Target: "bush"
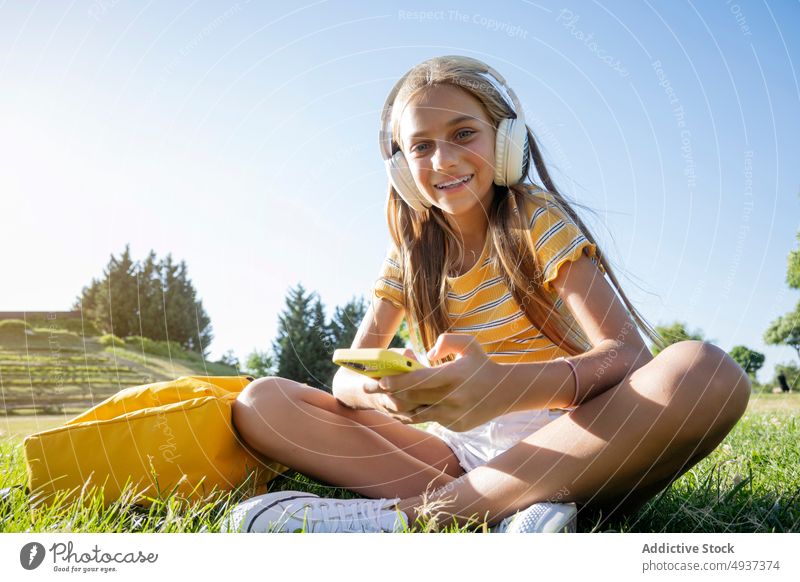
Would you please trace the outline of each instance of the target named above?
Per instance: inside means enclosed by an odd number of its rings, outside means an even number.
[[[23,320],[15,319],[9,319],[5,320],[0,320],[0,333],[21,333],[32,329],[30,325]]]
[[[246,371],[255,377],[259,378],[274,375],[273,366],[273,358],[265,351],[261,351],[255,350],[248,355],[246,362]]]
[[[227,350],[216,363],[228,366],[237,370],[241,369],[241,363],[232,350]]]
[[[76,339],[80,337],[80,334],[73,331],[71,331],[58,327],[54,328],[44,327],[34,327],[32,331],[43,336],[63,338],[67,337]]]
[[[763,384],[759,382],[751,377],[752,393],[771,393],[774,385],[769,382]]]
[[[173,341],[153,340],[149,338],[138,336],[129,336],[125,338],[125,345],[128,349],[162,357],[187,360],[198,360],[202,359],[199,354],[186,350],[179,344]]]
[[[99,335],[99,331],[93,323],[87,319],[82,320],[80,319],[63,319],[61,320],[51,320],[51,323],[55,325],[58,329],[62,329],[73,332],[77,334],[83,334],[87,336],[95,336]]]
[[[37,314],[27,318],[28,323],[34,330],[43,329],[49,331],[53,329],[62,330],[73,332],[79,335],[84,334],[87,336],[97,336],[101,334],[92,322],[84,318],[83,321],[79,318],[56,316],[52,318]]]
[[[98,339],[101,345],[108,347],[112,346],[121,348],[125,347],[125,342],[120,338],[112,334],[105,334]]]

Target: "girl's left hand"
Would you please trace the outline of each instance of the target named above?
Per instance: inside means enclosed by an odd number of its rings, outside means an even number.
[[[382,378],[374,389],[376,393],[384,393],[384,410],[394,418],[408,424],[435,421],[455,431],[468,430],[505,413],[499,388],[499,365],[489,360],[476,338],[472,335],[446,333],[439,336],[436,343],[426,356],[431,362],[452,354],[456,356],[456,360],[436,367]]]

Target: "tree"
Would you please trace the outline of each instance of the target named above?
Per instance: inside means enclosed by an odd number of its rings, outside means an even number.
[[[330,358],[326,356],[332,344],[329,327],[325,324],[324,309],[319,299],[314,293],[308,294],[301,283],[296,288],[290,289],[284,310],[279,316],[278,334],[272,348],[277,361],[277,375],[286,378],[314,386],[330,392],[330,381],[332,366]]]
[[[333,353],[337,348],[348,348],[353,344],[358,328],[367,313],[367,307],[363,297],[353,298],[343,306],[336,307],[330,322],[326,322],[324,306],[316,293],[308,293],[299,283],[296,288],[290,290],[287,296],[285,309],[279,317],[278,334],[273,343],[274,360],[264,352],[254,351],[248,358],[247,367],[251,374],[260,376],[275,375],[311,385],[329,391],[338,368],[332,361]],[[405,320],[390,342],[389,347],[404,347],[408,342],[408,333]]]
[[[800,248],[797,250],[790,251],[788,258],[787,278],[787,282],[790,287],[796,289],[800,289]],[[799,244],[800,242],[800,232],[798,232],[796,236]]]
[[[202,306],[202,302],[197,299],[196,292],[188,276],[188,269],[184,260],[175,266],[169,253],[165,259],[161,264],[164,300],[164,304],[166,311],[164,333],[165,337],[177,341],[186,348],[203,354],[212,340],[210,325],[210,321]]]
[[[133,262],[127,245],[119,258],[112,256],[100,279],[93,279],[90,285],[84,288],[75,303],[75,308],[82,310],[86,317],[103,333],[113,333],[120,337],[139,335],[155,340],[170,340],[179,343],[183,348],[205,354],[213,338],[210,319],[206,313],[188,274],[188,269],[184,261],[176,264],[170,254],[160,262],[151,250],[144,262]]]
[[[333,353],[336,348],[330,324],[326,323],[325,309],[319,297],[315,294],[315,300],[312,310],[313,317],[312,322],[312,340],[309,345],[310,349],[310,360],[307,365],[315,379],[325,387],[326,391],[331,391],[333,377],[338,367],[332,360]]]
[[[253,350],[247,357],[245,365],[247,373],[257,378],[260,378],[275,375],[273,369],[273,358],[265,351]]]
[[[765,359],[765,355],[741,345],[737,345],[730,350],[729,355],[735,360],[750,377],[754,379],[758,370],[762,367]]]
[[[686,340],[697,340],[704,341],[703,333],[700,329],[690,333],[686,328],[686,324],[681,322],[676,322],[667,326],[655,326],[655,330],[664,338],[665,347]],[[661,350],[657,345],[651,348],[653,355],[657,355]]]
[[[355,297],[343,306],[336,306],[330,325],[333,345],[336,348],[349,348],[352,344],[357,332],[359,326],[367,311],[365,302],[363,297],[355,298]]]
[[[796,351],[800,361],[800,301],[793,311],[779,317],[770,324],[764,335],[764,341],[770,345],[788,345]],[[791,288],[800,289],[800,249],[790,251],[787,262],[787,283]],[[800,231],[797,236],[800,242]]]
[[[404,347],[407,345],[411,346],[410,334],[408,326],[408,322],[407,318],[404,318],[399,329],[398,330],[395,337],[389,347]],[[397,343],[397,346],[393,345]]]
[[[233,368],[240,371],[241,365],[239,360],[234,354],[233,350],[229,350],[224,353],[216,363],[222,364]]]
[[[163,306],[163,292],[161,282],[161,270],[155,252],[151,250],[144,262],[140,264],[137,274],[137,310],[139,329],[138,334],[151,339],[155,339],[163,335],[162,329],[164,325]]]
[[[118,259],[112,254],[101,279],[93,279],[89,287],[84,288],[81,296],[76,303],[76,308],[81,309],[102,333],[112,333],[120,337],[132,335],[138,332],[136,316],[136,293],[135,276],[136,266],[130,255],[128,244]]]
[[[787,345],[793,348],[798,354],[800,360],[800,302],[794,311],[779,317],[770,324],[764,335],[764,341],[770,345]]]
[[[367,305],[363,297],[353,298],[343,306],[336,308],[330,324],[334,348],[348,348],[352,345],[359,327],[367,312]],[[410,342],[405,318],[400,327],[388,346],[390,348],[403,347]]]

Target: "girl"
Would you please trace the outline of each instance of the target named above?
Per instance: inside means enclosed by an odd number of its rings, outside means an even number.
[[[554,185],[515,95],[497,72],[475,59],[451,56],[426,60],[407,73],[390,93],[382,119],[381,144],[390,180],[387,214],[393,244],[374,289],[374,297],[351,347],[387,348],[405,315],[417,350],[438,366],[376,381],[341,368],[333,380],[333,395],[283,378],[262,378],[250,384],[234,404],[234,424],[248,444],[264,455],[322,481],[351,489],[372,499],[334,500],[296,492],[273,493],[247,500],[233,512],[227,528],[246,531],[293,530],[303,525],[313,531],[395,531],[415,522],[426,506],[462,525],[476,518],[494,524],[505,518],[502,531],[551,531],[570,525],[576,503],[619,512],[635,510],[713,450],[743,414],[751,392],[747,376],[724,351],[706,342],[686,341],[669,346],[653,358],[637,330],[662,348],[664,343],[630,303],[590,232]],[[410,425],[429,422],[425,431]]]

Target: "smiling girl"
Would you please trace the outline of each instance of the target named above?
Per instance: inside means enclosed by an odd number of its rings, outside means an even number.
[[[259,453],[322,481],[351,489],[369,498],[349,500],[323,499],[307,493],[279,492],[253,498],[236,507],[228,527],[240,531],[292,531],[303,525],[310,531],[396,531],[424,516],[424,507],[433,507],[449,522],[498,524],[497,531],[557,531],[574,528],[575,507],[591,506],[618,513],[632,512],[713,450],[744,413],[751,389],[746,375],[725,352],[706,342],[686,341],[670,345],[653,358],[638,331],[663,348],[662,341],[631,304],[590,232],[553,183],[516,96],[497,72],[474,58],[447,56],[424,61],[406,74],[389,94],[382,121],[381,146],[390,180],[387,209],[392,244],[374,289],[374,297],[351,348],[387,348],[405,316],[419,357],[439,365],[377,381],[340,368],[333,381],[333,395],[283,378],[262,378],[250,384],[235,403],[233,420],[242,437]]]

